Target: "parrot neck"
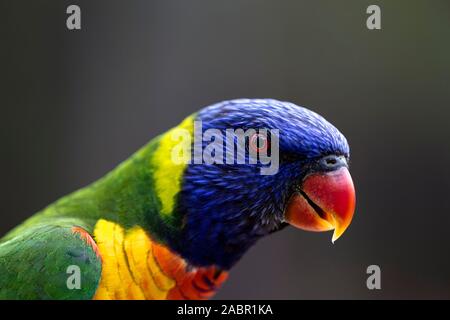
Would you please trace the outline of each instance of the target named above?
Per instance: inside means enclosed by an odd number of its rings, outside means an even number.
[[[184,185],[178,196],[178,211],[183,213],[183,223],[181,233],[172,247],[184,257],[194,264],[203,266],[216,265],[224,269],[230,269],[257,240],[284,227],[283,218],[284,204],[289,196],[292,167],[288,166],[283,167],[277,175],[263,176],[255,173],[249,165],[247,173],[245,167],[241,167],[237,170],[224,172],[220,166],[212,166],[208,168],[208,175],[215,177],[216,183],[207,183],[203,181],[205,168],[193,165],[188,167],[184,174]]]
[[[117,222],[126,228],[140,226],[150,234],[155,239],[165,243],[175,236],[181,225],[181,216],[172,212],[168,213],[162,198],[167,195],[164,190],[164,186],[158,185],[155,175],[162,174],[163,168],[158,167],[158,151],[161,147],[161,137],[156,137],[102,179],[92,185],[99,208],[100,218],[108,219]],[[167,179],[171,177],[170,173],[166,172],[163,178]],[[174,197],[175,193],[169,196]]]
[[[137,226],[148,232],[152,238],[164,244],[175,237],[181,223],[181,217],[175,213],[170,215],[162,213],[162,206],[155,187],[154,176],[155,168],[153,159],[155,151],[159,144],[160,137],[156,137],[129,158],[103,177],[95,182],[58,200],[31,218],[36,220],[60,218],[73,218],[83,221],[83,226],[88,232],[92,233],[97,222],[102,219],[116,223],[127,230]]]

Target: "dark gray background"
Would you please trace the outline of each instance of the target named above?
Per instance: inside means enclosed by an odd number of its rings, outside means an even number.
[[[179,122],[183,117],[203,106],[226,99],[245,97],[268,97],[291,101],[319,112],[339,128],[349,140],[352,152],[351,170],[357,190],[357,210],[351,227],[335,245],[330,243],[331,234],[308,233],[290,228],[261,241],[237,264],[217,298],[450,298],[450,206],[449,202],[450,172],[450,89],[450,3],[446,1],[264,1],[260,0],[218,1],[47,1],[0,0],[1,126],[0,235],[30,215],[56,199],[99,178],[153,137]],[[365,28],[366,8],[370,3],[382,6],[382,31],[370,31]],[[74,3],[82,7],[82,30],[73,32],[65,29],[66,7]],[[366,287],[366,266],[377,263],[382,268],[382,291],[369,291]]]

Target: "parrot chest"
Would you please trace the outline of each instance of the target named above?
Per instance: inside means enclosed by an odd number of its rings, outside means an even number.
[[[97,223],[94,230],[94,236],[102,261],[101,279],[93,299],[105,300],[114,299],[148,299],[152,300],[171,299],[206,299],[212,296],[227,277],[227,272],[221,271],[214,267],[200,268],[193,268],[188,265],[185,260],[164,246],[151,239],[141,227],[135,227],[125,231],[119,224],[101,219]]]

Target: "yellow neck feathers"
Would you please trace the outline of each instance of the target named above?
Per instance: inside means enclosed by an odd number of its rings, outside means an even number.
[[[155,169],[153,175],[155,183],[155,190],[161,203],[161,214],[168,215],[173,212],[175,198],[176,194],[180,191],[182,175],[191,157],[191,147],[194,128],[194,116],[190,116],[177,126],[165,133],[161,138],[158,146],[151,159],[152,164]]]

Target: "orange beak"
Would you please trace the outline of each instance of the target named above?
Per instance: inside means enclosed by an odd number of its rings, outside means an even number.
[[[309,231],[325,231],[334,230],[332,240],[333,244],[344,232],[350,224],[354,213],[356,200],[353,182],[347,167],[342,167],[337,170],[323,173],[316,173],[308,175],[304,180],[300,190],[294,193],[290,200],[286,209],[285,216],[286,221],[292,225],[301,229]]]

